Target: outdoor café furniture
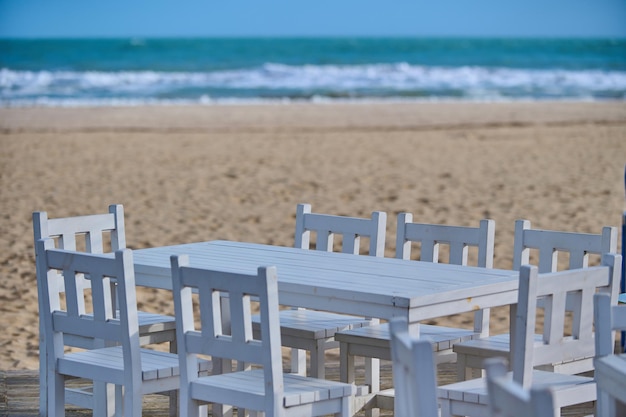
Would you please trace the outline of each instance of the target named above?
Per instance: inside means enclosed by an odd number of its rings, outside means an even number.
[[[250,274],[189,267],[189,259],[186,255],[172,256],[173,290],[177,323],[177,330],[181,376],[180,401],[180,416],[201,417],[200,406],[206,403],[230,404],[238,407],[238,415],[243,416],[242,409],[260,411],[266,416],[284,417],[293,416],[318,416],[332,414],[338,417],[351,417],[352,397],[356,388],[349,384],[302,376],[290,373],[283,374],[279,316],[278,270],[271,266],[260,266],[256,273]],[[229,359],[245,364],[247,368],[235,372],[198,376],[198,354]],[[259,337],[254,337],[251,318],[253,301],[259,304],[261,330]],[[222,297],[228,297],[230,322],[227,327],[222,325]],[[192,294],[197,291],[199,324],[195,322]],[[250,365],[261,366],[252,369]]]
[[[325,378],[325,350],[340,347],[334,338],[334,334],[339,331],[371,325],[374,320],[366,317],[340,314],[324,311],[299,308],[280,310],[281,335],[282,345],[293,348],[291,354],[291,371],[306,376],[306,350],[310,355],[310,376]],[[334,237],[338,234],[341,238],[341,252],[359,255],[361,237],[368,240],[368,254],[372,256],[384,256],[386,227],[386,212],[373,212],[371,218],[350,217],[312,213],[310,204],[298,204],[296,214],[295,248],[308,249],[313,242],[317,251],[333,251],[334,244],[338,244]],[[253,322],[255,329],[259,329],[259,315],[254,315]]]
[[[112,252],[126,247],[124,220],[124,211],[122,205],[110,205],[108,213],[60,218],[49,219],[46,212],[34,212],[32,216],[33,222],[34,242],[44,238],[51,238],[57,248],[75,251],[76,250],[92,253]],[[140,345],[145,345],[165,342],[170,344],[170,352],[175,352],[176,347],[175,338],[175,318],[165,315],[138,311],[138,320],[140,340]],[[93,408],[93,390],[91,386],[66,387],[66,399],[67,403],[93,409],[96,415],[107,415],[106,407]],[[94,340],[66,333],[64,343],[69,346],[89,349],[93,347]],[[45,350],[40,349],[40,386],[47,386],[47,376]],[[47,398],[45,390],[40,397],[40,408],[42,412],[46,409]],[[83,279],[78,283],[86,288],[90,287],[90,280]],[[171,415],[175,415],[176,402],[172,396]],[[45,334],[40,327],[40,339]],[[63,291],[63,285],[60,281],[59,291]],[[45,341],[41,340],[40,344],[45,346]],[[42,307],[40,298],[40,312]]]
[[[278,288],[280,304],[340,313],[374,317],[388,320],[398,316],[407,318],[411,331],[419,331],[419,322],[437,317],[515,303],[517,299],[518,273],[514,271],[424,262],[409,262],[399,259],[310,250],[261,244],[225,241],[213,241],[134,250],[134,259],[137,284],[168,289],[172,288],[169,259],[171,255],[188,254],[191,267],[205,268],[249,274],[255,273],[259,265],[275,265],[279,272]],[[361,391],[354,412],[366,406],[375,406],[375,393]]]
[[[516,220],[515,226],[513,269],[518,270],[522,265],[529,264],[531,250],[536,251],[538,258],[538,268],[540,273],[557,271],[558,257],[559,253],[569,255],[569,269],[587,267],[589,254],[617,253],[617,229],[613,227],[604,227],[601,234],[578,233],[536,229],[532,229],[529,220]],[[485,358],[494,357],[506,357],[511,364],[509,334],[507,333],[455,344],[453,348],[457,355],[457,376],[460,381],[472,375],[472,369],[482,369]],[[593,369],[593,351],[587,354],[543,364],[543,369],[564,373],[575,374],[586,372]],[[541,300],[539,306],[543,305]]]
[[[524,389],[537,388],[550,388],[554,395],[554,413],[563,407],[595,401],[597,396],[594,378],[534,369],[536,365],[548,364],[594,354],[593,315],[593,296],[598,291],[607,293],[615,304],[621,273],[621,256],[616,254],[604,254],[601,266],[540,274],[536,266],[524,265],[519,270],[519,298],[515,310],[515,324],[513,328],[512,379]],[[477,378],[437,387],[441,408],[441,417],[460,416],[489,417],[489,398],[485,378]],[[539,299],[543,300],[545,313],[541,340],[535,338],[537,315],[537,306]],[[573,313],[570,336],[566,316],[570,309]],[[568,294],[575,295],[567,306]]]
[[[432,343],[427,339],[423,339],[412,336],[408,330],[408,324],[405,318],[397,317],[390,321],[391,350],[395,396],[394,416],[399,417],[438,417],[438,405],[436,395],[437,381],[433,349]]]
[[[468,265],[468,247],[475,247],[477,251],[477,266],[483,268],[493,268],[495,233],[495,222],[491,220],[481,220],[479,227],[471,227],[416,223],[412,223],[412,213],[400,213],[397,220],[396,258],[410,261],[413,243],[420,243],[420,261],[439,263],[439,247],[446,244],[449,248],[449,263],[456,265]],[[341,371],[344,380],[355,381],[355,356],[363,356],[367,358],[378,358],[374,364],[378,366],[378,359],[391,360],[389,323],[338,332],[336,338],[340,343]],[[479,308],[474,313],[474,328],[461,328],[421,324],[420,335],[430,340],[434,347],[436,364],[455,361],[456,357],[452,350],[453,344],[489,335],[489,308]],[[377,366],[366,370],[365,385],[371,385],[374,392],[379,391],[379,370]],[[392,401],[382,408],[389,408],[393,406]]]
[[[594,374],[597,386],[597,417],[617,417],[626,415],[626,353],[615,353],[615,330],[626,330],[626,306],[612,303],[611,297],[606,294],[595,294],[594,299],[594,315],[596,326],[596,336],[595,341],[596,355],[594,360],[595,370]]]
[[[68,377],[92,379],[95,388],[100,388],[108,384],[123,387],[123,395],[116,404],[126,416],[141,417],[142,395],[177,390],[179,385],[178,358],[176,354],[140,348],[138,318],[132,252],[128,249],[119,250],[112,254],[97,254],[55,249],[51,239],[37,240],[37,267],[38,289],[41,308],[39,313],[44,343],[41,348],[47,375],[46,384],[40,386],[40,394],[48,397],[43,415],[59,417],[65,415],[65,381]],[[67,335],[93,340],[93,345],[90,349],[74,352],[65,352]],[[95,389],[92,404],[94,410],[107,410],[107,402],[113,398],[103,389]],[[86,297],[84,281],[86,275],[90,281],[90,297]],[[64,285],[65,303],[61,301],[60,278]]]
[[[490,417],[558,417],[554,403],[554,396],[552,391],[549,387],[525,389],[517,382],[513,380],[509,374],[507,374],[508,366],[504,358],[490,358],[485,361],[485,366]]]

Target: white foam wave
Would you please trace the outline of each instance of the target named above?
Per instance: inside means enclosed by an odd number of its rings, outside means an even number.
[[[326,66],[316,65],[293,66],[269,63],[260,67],[209,72],[171,72],[137,71],[104,72],[88,71],[19,71],[5,68],[0,70],[0,105],[32,101],[120,100],[159,101],[176,100],[197,102],[209,96],[211,100],[244,99],[317,98],[402,97],[427,97],[488,98],[492,97],[527,98],[597,98],[626,99],[626,72],[593,70],[529,69],[473,67],[428,67],[403,63],[342,66],[330,65]]]

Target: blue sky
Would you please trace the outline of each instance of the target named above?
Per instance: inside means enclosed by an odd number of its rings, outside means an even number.
[[[626,0],[415,0],[320,0],[308,1],[286,0],[187,0],[183,1],[167,0],[0,0],[0,37],[125,37],[192,36],[437,36],[572,37],[613,37],[626,38]]]

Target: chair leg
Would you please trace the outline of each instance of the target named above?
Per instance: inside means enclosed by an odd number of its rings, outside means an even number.
[[[121,410],[121,396],[116,399],[116,393],[117,387],[114,385],[99,381],[93,381],[93,417],[111,417],[115,415],[117,409],[118,415]]]
[[[466,355],[457,353],[457,360],[456,369],[457,377],[457,381],[463,381],[467,380],[467,376]]]
[[[346,383],[355,383],[355,375],[354,356],[350,355],[349,352],[348,344],[341,342],[340,345],[340,381]]]
[[[291,373],[298,374],[296,375],[306,376],[306,351],[299,349],[291,348]]]
[[[376,393],[380,391],[380,359],[376,358],[365,358],[365,384],[369,386],[372,393]],[[378,417],[380,414],[380,410],[376,408],[366,410],[365,417]]]
[[[48,376],[47,386],[43,388],[47,391],[47,409],[44,415],[50,416],[61,417],[65,417],[65,380],[63,376],[50,372]]]
[[[461,354],[457,354],[457,366],[456,364],[457,381],[464,381],[472,379],[484,377],[485,374],[483,369],[473,368],[468,365],[467,360],[467,355]]]
[[[130,389],[125,389],[123,403],[124,401],[124,416],[140,417],[142,414],[142,395],[138,392],[134,392]]]
[[[599,391],[596,403],[596,415],[603,416],[616,415],[613,413],[612,415],[611,412],[615,410],[611,410],[611,400],[609,396],[606,392]]]
[[[380,359],[376,358],[365,358],[365,382],[370,388],[372,393],[380,392]]]
[[[326,341],[322,339],[316,341],[314,349],[310,354],[311,368],[311,377],[316,378],[325,379],[325,349]]]
[[[44,341],[43,336],[44,332],[42,324],[40,324],[40,331],[39,344],[40,348],[39,359],[39,374],[40,392],[39,415],[42,416],[48,415],[48,391],[47,370],[46,349],[42,348],[44,347],[46,342]],[[39,311],[43,311],[40,302]]]
[[[123,412],[123,405],[124,397],[123,399],[124,387],[122,386],[115,386],[114,394],[115,396],[115,415],[117,416],[121,416]]]
[[[344,397],[341,404],[341,412],[336,414],[335,415],[335,416],[340,417],[352,417],[352,410],[351,408],[352,402],[350,397]]]
[[[452,417],[451,410],[451,404],[450,400],[444,399],[442,399],[440,403],[441,405],[441,409],[440,416],[443,417]]]
[[[178,417],[178,396],[179,390],[173,390],[169,392],[169,417]],[[174,341],[170,341],[169,345],[169,349],[170,353],[177,353],[177,344],[175,340]]]

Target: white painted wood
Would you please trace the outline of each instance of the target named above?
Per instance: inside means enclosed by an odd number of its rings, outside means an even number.
[[[554,400],[552,392],[549,388],[525,390],[520,385],[513,381],[507,373],[507,366],[506,361],[502,358],[489,358],[485,364],[488,395],[489,399],[488,403],[491,417],[558,417],[557,407],[554,404]]]
[[[359,314],[388,319],[399,316],[408,318],[411,329],[421,321],[442,316],[515,303],[517,299],[518,273],[514,271],[422,262],[409,262],[399,259],[305,250],[293,248],[242,242],[212,241],[138,250],[134,251],[136,279],[138,284],[171,290],[170,255],[189,254],[191,267],[210,268],[233,272],[255,274],[259,265],[274,265],[281,271],[278,284],[281,304],[348,314]],[[369,400],[359,398],[357,402],[364,404]]]
[[[617,229],[613,227],[604,227],[600,234],[577,233],[535,229],[531,229],[531,223],[527,220],[516,220],[515,227],[514,258],[513,265],[515,270],[519,270],[520,266],[530,262],[530,252],[532,248],[538,251],[538,269],[540,273],[557,271],[557,257],[559,252],[569,253],[569,268],[573,269],[587,267],[589,254],[617,253]],[[453,349],[457,356],[457,373],[459,380],[463,380],[473,375],[472,369],[481,369],[484,358],[493,357],[505,357],[510,361],[510,345],[508,335],[499,335],[484,339],[465,342],[456,344]],[[560,361],[542,366],[542,369],[563,373],[576,374],[593,370],[593,356],[581,356],[573,358],[564,358]],[[567,300],[568,304],[575,303],[572,295],[568,295]],[[539,300],[538,306],[543,307],[543,301]],[[589,319],[590,315],[582,317]]]
[[[346,253],[359,254],[359,244],[361,236],[369,238],[369,255],[374,256],[384,256],[386,225],[386,212],[373,212],[370,219],[312,213],[310,204],[298,204],[296,215],[295,247],[309,250],[311,231],[316,233],[316,249],[322,251],[333,252],[334,234],[340,234],[342,238],[342,247],[341,252]]]
[[[559,252],[570,252],[569,269],[587,267],[589,254],[617,253],[617,227],[603,227],[601,234],[578,233],[536,229],[531,229],[531,223],[527,220],[516,220],[515,225],[515,235],[513,269],[518,270],[523,265],[530,263],[530,249],[538,249],[538,262],[539,273],[555,272],[557,268],[556,258]]]
[[[190,416],[200,416],[199,407],[204,403],[227,404],[248,410],[262,411],[268,416],[319,416],[329,414],[346,417],[351,416],[351,401],[355,389],[353,385],[290,374],[283,376],[280,332],[277,271],[275,267],[258,267],[256,274],[237,273],[189,267],[190,257],[173,255],[171,261],[173,290],[177,322],[177,335],[181,376],[180,415]],[[201,377],[195,372],[198,353],[261,366],[261,369],[245,370]],[[253,337],[250,302],[253,297],[258,300],[261,319],[259,337]],[[230,333],[222,327],[220,295],[228,296],[230,307]],[[192,297],[192,291],[198,293],[200,313],[200,325],[195,327]]]
[[[334,334],[339,331],[367,326],[375,322],[369,317],[350,316],[328,312],[297,308],[280,312],[281,332],[283,346],[292,347],[291,371],[300,375],[306,375],[306,351],[310,352],[310,375],[319,378],[325,378],[325,351],[340,347],[334,339]],[[341,252],[358,255],[361,237],[369,239],[369,256],[384,256],[386,225],[386,212],[373,212],[370,219],[311,213],[311,204],[298,204],[296,214],[295,248],[308,249],[315,242],[315,248],[320,251],[333,252],[334,235],[341,235],[342,239]],[[260,318],[257,314],[252,318],[255,329],[258,333]],[[316,241],[311,243],[311,233],[315,233]]]
[[[33,224],[34,242],[46,238],[51,238],[56,242],[56,246],[61,249],[72,250],[82,249],[90,253],[102,253],[107,250],[116,251],[126,247],[124,215],[123,205],[109,205],[108,213],[62,218],[49,219],[46,212],[33,212]],[[176,348],[175,337],[175,321],[173,317],[164,315],[142,312],[138,312],[140,343],[143,345],[170,342],[170,351],[174,353]],[[94,347],[92,338],[86,338],[68,334],[64,342],[69,346],[89,349]],[[82,393],[75,393],[69,396],[68,403],[73,404],[73,398],[77,398],[78,406],[83,406],[91,401],[92,389],[88,388]],[[45,357],[40,356],[40,385],[47,386],[47,375],[45,367]],[[83,277],[77,277],[81,288],[89,288],[91,282]],[[40,398],[40,412],[46,409],[47,397],[43,394]],[[97,415],[110,415],[115,411],[101,408],[95,411]],[[59,278],[58,289],[61,293],[64,289],[63,280]],[[79,300],[75,308],[83,308],[84,300]],[[175,412],[175,400],[173,396],[171,410]],[[40,340],[40,345],[45,345],[45,340]],[[45,332],[40,330],[40,339]]]
[[[40,320],[45,343],[42,347],[47,375],[47,385],[40,386],[41,394],[47,396],[45,415],[63,416],[65,412],[65,377],[79,377],[93,380],[95,386],[93,404],[94,411],[109,402],[106,395],[101,395],[99,387],[109,384],[123,386],[123,399],[120,403],[120,410],[127,416],[141,417],[141,402],[143,394],[169,391],[177,389],[179,384],[178,358],[176,354],[140,349],[132,251],[125,249],[116,251],[113,255],[84,253],[54,248],[52,238],[37,240],[36,257],[39,296],[41,305]],[[93,339],[93,349],[65,354],[69,334]],[[84,305],[85,296],[82,281],[86,275],[90,281],[92,303]],[[59,275],[64,282],[66,305],[75,307],[62,308]],[[81,303],[69,298],[82,298]],[[116,293],[116,297],[111,296],[112,290]],[[203,363],[203,370],[209,368]],[[119,302],[116,310],[115,299]]]
[[[240,273],[254,273],[260,264],[275,265],[281,272],[278,284],[281,304],[348,314],[368,314],[383,319],[390,319],[396,316],[408,317],[410,327],[418,322],[440,316],[470,311],[481,308],[512,304],[517,301],[518,273],[514,271],[422,262],[410,262],[386,257],[355,256],[348,254],[301,250],[293,248],[242,242],[212,241],[137,250],[133,251],[137,284],[158,288],[171,289],[169,255],[189,254],[191,267],[211,268]]]
[[[411,242],[421,242],[421,252],[420,261],[438,262],[438,249],[441,244],[447,244],[450,249],[449,263],[457,265],[468,265],[468,247],[478,247],[477,267],[489,268],[493,267],[495,239],[495,221],[488,219],[482,219],[478,228],[457,226],[413,223],[412,213],[400,213],[398,217],[396,252],[396,258],[410,259]],[[475,312],[474,331],[480,337],[489,336],[489,309],[482,309]]]
[[[595,294],[594,299],[594,313],[596,334],[595,341],[596,355],[594,359],[596,385],[597,383],[597,408],[596,413],[597,417],[616,417],[626,415],[626,353],[615,353],[615,331],[626,330],[626,305],[616,305],[608,294]]]
[[[438,417],[438,405],[436,399],[436,370],[432,345],[429,340],[412,337],[409,333],[407,320],[403,318],[395,318],[390,323],[391,351],[395,392],[395,406],[394,415],[398,417]]]
[[[397,223],[396,259],[411,260],[411,242],[420,242],[420,261],[439,263],[438,251],[441,244],[447,244],[450,248],[449,263],[464,266],[468,264],[468,247],[478,247],[477,266],[483,268],[493,268],[495,236],[495,222],[491,220],[481,220],[479,227],[470,227],[413,223],[412,213],[399,213]],[[340,374],[349,382],[353,382],[354,370],[348,368],[353,366],[354,360],[348,356],[357,354],[366,358],[391,359],[389,325],[383,324],[366,328],[341,331],[335,337],[343,349]],[[436,354],[436,363],[453,362],[456,358],[452,350],[453,344],[469,340],[489,336],[489,308],[475,310],[474,329],[467,329],[428,325],[420,325],[420,336],[432,341]],[[376,381],[370,389],[375,390],[379,385]],[[366,380],[372,380],[371,375],[366,375]],[[450,314],[443,311],[442,316]]]
[[[571,306],[574,316],[588,315],[592,306],[588,296],[600,292],[608,294],[611,299],[615,300],[620,279],[621,256],[616,254],[603,255],[602,266],[539,274],[536,266],[525,265],[521,267],[519,279],[519,296],[515,317],[512,371],[508,377],[525,390],[550,388],[554,396],[554,405],[556,409],[572,405],[593,401],[597,398],[595,381],[591,378],[575,375],[562,374],[534,369],[534,365],[550,364],[562,358],[579,355],[594,355],[594,338],[589,328],[593,326],[592,320],[573,320],[578,327],[573,330],[580,338],[564,337],[566,331],[563,318]],[[438,394],[441,404],[441,417],[447,417],[454,415],[473,416],[488,416],[489,397],[485,378],[478,378],[438,387]],[[541,348],[537,348],[535,340],[536,312],[538,299],[545,300],[546,305]],[[567,293],[581,293],[577,305],[566,306],[565,300]],[[556,331],[556,326],[561,326],[560,331]]]

